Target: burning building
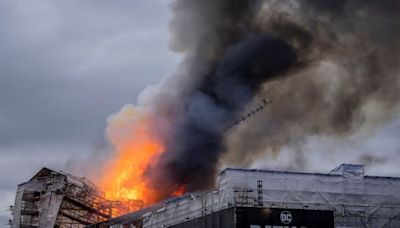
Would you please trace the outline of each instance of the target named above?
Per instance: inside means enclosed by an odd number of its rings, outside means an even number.
[[[190,193],[164,201],[151,207],[147,208],[89,226],[93,228],[114,227],[125,227],[158,228],[162,227],[187,228],[195,228],[199,227],[214,228],[238,227],[242,228],[262,228],[285,227],[289,228],[334,227],[400,227],[400,178],[368,176],[364,175],[364,166],[343,164],[328,174],[289,172],[257,170],[235,169],[229,168],[222,171],[217,178],[217,187],[214,191]]]
[[[209,190],[214,184],[215,178],[221,166],[251,167],[253,163],[266,155],[271,162],[285,149],[293,151],[290,166],[303,171],[307,165],[307,159],[302,152],[309,151],[305,146],[314,137],[325,137],[333,139],[353,139],[373,135],[377,129],[397,117],[400,109],[399,51],[400,47],[400,1],[350,0],[299,0],[287,1],[265,0],[173,0],[171,4],[171,49],[181,55],[182,59],[175,73],[164,78],[159,84],[146,88],[139,96],[136,103],[127,105],[107,120],[106,139],[113,151],[110,159],[99,165],[103,174],[96,183],[106,194],[109,199],[116,200],[131,199],[142,200],[149,205],[178,193]],[[369,163],[382,159],[380,153],[371,153],[353,159],[352,162]],[[333,152],[332,147],[325,151]],[[256,112],[256,117],[249,118]]]
[[[67,173],[54,171],[47,168],[43,168],[27,182],[20,184],[17,190],[13,211],[12,227],[20,228],[47,227],[82,227],[109,219],[119,214],[129,212],[129,208],[117,201],[110,201],[105,199],[103,193],[93,184],[85,178],[79,178]]]
[[[399,55],[400,1],[342,0],[338,1],[306,0],[281,1],[269,0],[176,0],[171,3],[173,14],[170,25],[172,33],[171,48],[182,55],[182,61],[175,74],[165,78],[162,82],[143,91],[135,105],[127,105],[108,119],[106,137],[112,151],[108,160],[98,166],[96,184],[105,192],[104,197],[86,180],[47,170],[40,172],[30,181],[19,186],[14,211],[14,225],[41,226],[42,221],[50,226],[68,224],[75,226],[114,227],[134,226],[139,227],[270,227],[274,226],[311,227],[358,227],[399,227],[399,178],[364,176],[362,166],[344,165],[329,174],[296,173],[253,170],[226,169],[214,180],[221,166],[249,167],[263,155],[268,154],[272,162],[284,147],[296,151],[292,167],[304,169],[306,158],[301,153],[310,137],[353,138],[357,133],[371,135],[381,125],[398,116],[400,105]],[[121,200],[141,200],[147,208],[114,218],[112,202]],[[371,153],[367,160],[371,163],[380,159],[380,155]],[[254,118],[247,118],[262,109],[263,113]],[[352,160],[364,162],[361,157]],[[245,126],[235,127],[245,121]]]
[[[177,228],[223,228],[227,227],[252,228],[294,227],[299,228],[328,227],[400,227],[400,177],[381,177],[364,175],[364,166],[344,164],[326,174],[227,168],[218,175],[215,190],[189,193],[179,196],[173,197],[141,209],[139,204],[136,208],[128,208],[120,202],[106,200],[101,192],[87,179],[79,178],[63,172],[57,172],[44,168],[28,181],[18,186],[13,211],[13,220],[12,227],[56,227],[123,228],[127,227],[148,228],[172,227]]]

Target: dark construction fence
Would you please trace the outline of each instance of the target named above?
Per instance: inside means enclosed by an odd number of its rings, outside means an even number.
[[[240,207],[236,208],[232,207],[221,211],[216,212],[172,226],[174,228],[231,228],[236,226],[238,228],[322,228],[320,227],[329,228],[334,228],[334,211],[328,211],[307,210],[291,209],[262,208]]]

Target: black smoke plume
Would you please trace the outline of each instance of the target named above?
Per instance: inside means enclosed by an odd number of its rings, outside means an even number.
[[[193,81],[188,85],[184,85],[184,91],[178,96],[179,103],[172,105],[168,102],[162,101],[157,104],[167,109],[160,112],[176,113],[175,117],[168,120],[173,122],[172,126],[173,130],[164,138],[167,146],[167,150],[153,167],[149,167],[148,173],[157,189],[165,190],[161,196],[166,196],[182,185],[188,191],[204,190],[212,185],[221,154],[225,152],[223,129],[240,116],[241,112],[260,90],[263,84],[269,81],[278,80],[307,65],[306,57],[299,58],[300,54],[307,53],[312,44],[312,35],[291,21],[274,21],[273,27],[267,28],[254,24],[254,18],[261,6],[259,1],[199,1],[185,1],[175,1],[173,8],[176,15],[171,25],[174,32],[180,35],[174,38],[173,48],[182,51],[186,58],[181,65],[184,70],[183,74],[178,76],[184,81]]]
[[[290,1],[254,0],[175,0],[171,7],[174,15],[171,21],[172,40],[171,48],[183,55],[183,60],[175,75],[165,79],[161,84],[144,93],[142,105],[148,106],[155,119],[154,128],[166,147],[166,151],[147,170],[146,175],[151,181],[152,187],[160,193],[160,199],[168,196],[182,186],[188,191],[205,190],[213,185],[215,175],[221,165],[230,164],[249,166],[261,153],[277,154],[283,146],[299,147],[309,135],[329,135],[342,138],[367,125],[373,127],[392,118],[399,100],[399,89],[400,11],[399,1],[347,0],[300,0]],[[252,119],[225,132],[225,128],[265,97],[274,99],[274,103]],[[304,165],[301,149],[293,160],[295,166]]]
[[[290,148],[294,151],[290,164],[286,169],[303,169],[307,167],[307,159],[303,154],[302,147],[309,136],[321,136],[334,137],[339,139],[347,138],[360,133],[370,135],[374,133],[375,129],[395,117],[399,110],[399,60],[400,42],[398,38],[400,34],[400,1],[360,1],[341,0],[337,1],[319,0],[296,1],[296,6],[289,6],[284,2],[266,1],[267,7],[264,14],[275,13],[277,8],[286,9],[282,17],[294,20],[305,30],[312,34],[314,42],[312,50],[313,54],[312,63],[288,77],[273,83],[264,84],[263,91],[257,94],[261,97],[271,94],[278,99],[268,110],[247,123],[240,126],[226,138],[226,143],[229,153],[222,159],[224,163],[247,167],[261,155],[269,154],[269,159],[274,159],[283,147]],[[261,16],[263,23],[267,23],[273,19],[268,16]],[[329,153],[329,148],[325,149],[322,153]],[[379,150],[375,154],[379,158]],[[272,86],[274,91],[269,91]],[[358,162],[363,162],[361,157]]]

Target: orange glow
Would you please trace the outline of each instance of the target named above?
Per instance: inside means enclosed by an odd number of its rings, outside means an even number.
[[[119,148],[118,154],[115,160],[106,167],[106,173],[102,180],[101,187],[105,193],[106,198],[112,200],[119,200],[123,201],[130,200],[141,200],[146,204],[151,203],[155,197],[148,186],[148,182],[143,175],[144,171],[151,162],[153,158],[160,154],[163,150],[162,146],[158,144],[150,139],[143,139],[143,136],[141,142],[134,142],[130,145],[124,146],[123,148]]]
[[[139,209],[132,205],[140,201],[145,206],[156,202],[159,198],[158,191],[150,186],[148,177],[144,174],[150,165],[154,165],[159,157],[165,149],[159,139],[155,136],[153,122],[150,116],[144,110],[131,106],[126,106],[117,114],[108,120],[107,134],[108,138],[113,145],[115,150],[113,158],[108,161],[103,168],[103,174],[100,180],[97,181],[97,185],[104,191],[106,199],[120,201],[130,210]],[[182,186],[171,195],[176,196],[181,195],[186,191]]]
[[[119,113],[110,119],[108,127],[108,137],[115,149],[115,153],[113,157],[103,168],[103,175],[97,184],[105,193],[106,199],[113,200],[117,200],[122,202],[135,201],[141,201],[146,205],[154,202],[157,198],[156,192],[149,187],[149,182],[144,174],[145,170],[150,164],[154,163],[157,158],[164,150],[163,145],[152,135],[151,128],[151,121],[147,116],[131,106],[125,108]]]
[[[174,196],[179,196],[183,195],[186,191],[184,186],[181,186],[180,188],[175,191],[170,195]]]

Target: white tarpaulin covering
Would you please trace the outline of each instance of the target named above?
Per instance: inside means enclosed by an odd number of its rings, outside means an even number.
[[[257,207],[314,210],[326,210],[335,212],[335,227],[369,227],[373,228],[387,227],[400,228],[400,178],[364,176],[363,167],[356,165],[342,165],[328,174],[304,173],[235,169],[226,169],[218,176],[217,185],[217,190],[203,193],[192,193],[166,201],[143,215],[137,212],[127,216],[111,227],[119,227],[123,224],[129,224],[129,220],[142,220],[143,227],[149,227],[153,228],[166,227],[196,218],[231,207]]]
[[[262,195],[264,207],[273,207],[299,209],[333,210],[335,214],[336,227],[400,227],[400,178],[364,176],[362,166],[358,170],[354,170],[355,165],[343,165],[330,174],[322,174],[302,173],[233,169],[227,169],[222,172],[219,177],[219,184],[220,190],[227,191],[229,196],[227,200],[235,205],[250,204],[252,203],[246,203],[252,199],[256,202],[257,196],[257,181],[262,181]],[[248,198],[247,202],[245,197],[246,193]]]

